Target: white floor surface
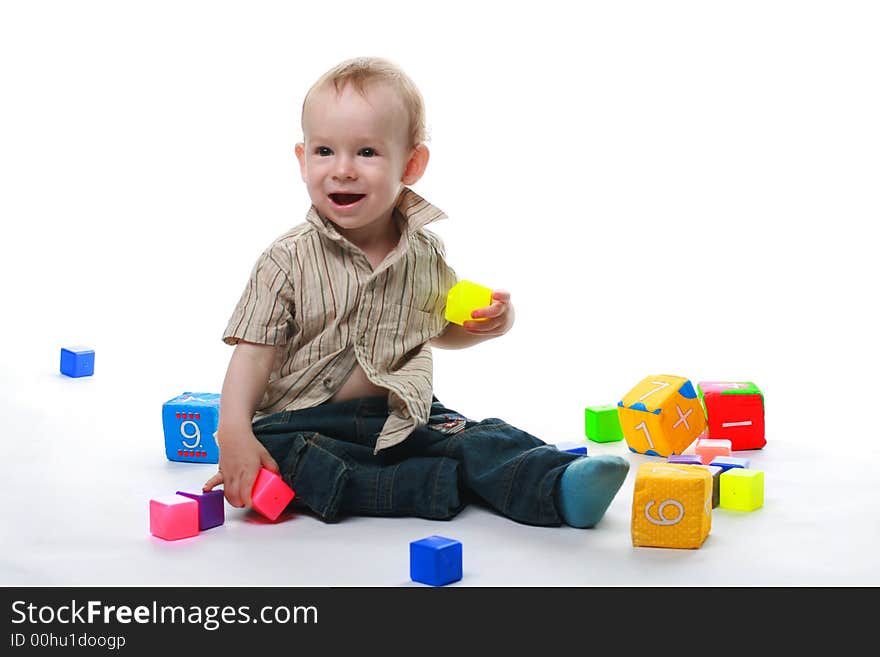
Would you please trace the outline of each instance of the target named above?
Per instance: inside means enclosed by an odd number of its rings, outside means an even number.
[[[328,525],[309,515],[286,514],[273,525],[254,512],[226,507],[226,524],[189,539],[169,543],[148,533],[148,498],[182,489],[197,491],[215,466],[169,462],[164,458],[160,415],[161,397],[150,401],[147,389],[118,383],[111,364],[97,359],[96,376],[74,380],[47,369],[18,377],[15,387],[3,384],[4,399],[15,404],[0,416],[0,431],[7,439],[6,499],[1,511],[5,545],[0,562],[0,585],[100,585],[417,586],[408,577],[408,542],[437,533],[463,542],[464,577],[456,586],[880,585],[880,573],[875,548],[880,541],[876,456],[855,461],[846,451],[827,451],[770,436],[766,449],[741,453],[766,474],[765,507],[750,513],[714,509],[711,535],[699,550],[634,548],[629,537],[634,473],[640,462],[659,459],[630,453],[624,443],[588,444],[589,452],[623,454],[632,465],[628,478],[600,524],[590,530],[533,527],[519,524],[483,508],[471,506],[450,522],[409,518],[350,518]]]

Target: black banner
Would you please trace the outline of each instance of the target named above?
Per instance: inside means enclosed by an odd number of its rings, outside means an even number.
[[[151,649],[177,655],[184,648],[224,655],[239,651],[295,649],[301,655],[303,650],[369,649],[391,654],[420,652],[437,642],[471,637],[471,643],[516,650],[526,641],[548,641],[552,638],[588,632],[598,638],[607,635],[649,645],[658,632],[693,641],[699,637],[709,640],[734,628],[741,634],[787,633],[789,642],[809,631],[812,646],[824,630],[839,638],[844,627],[849,640],[869,626],[866,607],[856,604],[860,592],[854,589],[668,588],[481,588],[428,586],[392,588],[216,588],[35,587],[3,589],[4,656],[37,651],[142,654]]]

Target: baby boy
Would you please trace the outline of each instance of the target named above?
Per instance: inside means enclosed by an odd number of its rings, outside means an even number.
[[[280,474],[296,492],[295,502],[329,522],[345,515],[414,516],[448,520],[474,500],[516,521],[533,525],[591,527],[600,520],[628,474],[628,461],[611,455],[588,457],[562,451],[495,417],[476,422],[444,406],[433,393],[432,347],[462,349],[506,334],[516,317],[509,292],[494,289],[489,306],[473,311],[472,320],[459,325],[444,320],[445,295],[458,278],[446,261],[442,241],[424,226],[446,215],[410,188],[423,176],[429,160],[423,98],[411,79],[398,66],[381,58],[357,58],[343,62],[326,73],[308,91],[302,109],[303,142],[296,145],[296,153],[311,202],[305,221],[277,238],[260,255],[223,335],[224,342],[235,346],[223,385],[218,437],[220,455],[219,471],[203,486],[206,491],[222,483],[227,501],[236,507],[250,506],[250,491],[261,465]]]

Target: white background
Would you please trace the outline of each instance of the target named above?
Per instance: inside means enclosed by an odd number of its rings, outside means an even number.
[[[0,276],[3,288],[1,420],[8,476],[3,478],[5,527],[11,530],[1,583],[139,581],[130,570],[89,567],[89,540],[126,499],[122,516],[144,513],[148,496],[203,481],[211,472],[164,462],[160,404],[185,390],[219,392],[231,350],[219,338],[256,258],[269,241],[303,219],[309,202],[293,153],[303,95],[318,75],[348,56],[377,55],[393,59],[413,77],[426,99],[432,161],[416,189],[451,217],[430,227],[445,239],[449,261],[461,277],[512,291],[518,323],[508,336],[469,350],[435,352],[435,389],[442,402],[475,418],[499,416],[551,442],[583,440],[583,406],[615,402],[646,375],[663,372],[700,380],[753,380],[765,392],[768,446],[761,455],[791,477],[766,472],[769,501],[785,479],[789,516],[765,508],[764,532],[775,531],[773,546],[793,540],[780,520],[807,522],[801,543],[827,533],[848,551],[819,577],[815,562],[793,569],[782,582],[879,583],[880,575],[869,554],[880,536],[877,515],[878,434],[875,409],[878,353],[876,222],[880,219],[880,11],[873,2],[477,2],[436,4],[338,1],[331,3],[233,2],[8,2],[0,5]],[[618,584],[645,581],[645,571],[631,568],[627,499],[632,481],[609,511],[609,555],[623,555]],[[38,527],[56,523],[59,506],[75,511],[82,560],[66,565],[58,556],[77,552],[61,538],[48,546]],[[57,373],[60,346],[85,345],[97,350],[95,377],[69,380]],[[520,583],[523,575],[498,568],[484,583]],[[352,521],[351,526],[383,532],[394,520]],[[456,526],[417,522],[421,533],[456,532]],[[358,574],[355,564],[341,582],[389,583]]]

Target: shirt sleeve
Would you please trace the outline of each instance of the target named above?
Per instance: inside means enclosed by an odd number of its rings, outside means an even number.
[[[433,250],[433,254],[436,259],[436,283],[439,289],[437,297],[437,305],[433,312],[438,321],[433,331],[433,335],[438,335],[447,328],[450,323],[445,317],[445,310],[448,292],[459,280],[455,270],[447,263],[445,246],[442,239],[436,234],[430,231],[424,231]]]
[[[292,255],[283,245],[275,243],[261,254],[253,268],[247,284],[223,334],[225,344],[234,345],[241,341],[277,346],[286,344],[294,331],[294,287],[291,280],[292,264]]]

